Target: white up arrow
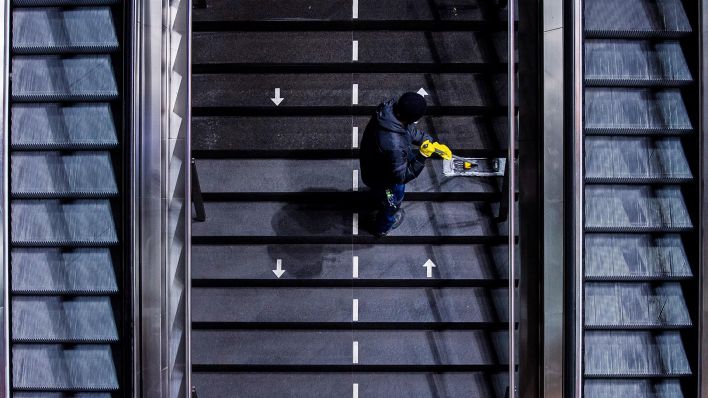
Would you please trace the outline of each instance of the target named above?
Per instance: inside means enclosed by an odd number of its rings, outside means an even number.
[[[282,261],[281,259],[277,259],[276,265],[276,269],[271,271],[278,277],[276,278],[280,278],[284,273],[286,271],[282,269]]]
[[[425,89],[423,88],[421,88],[417,93],[424,97],[429,95]]]
[[[432,269],[436,267],[432,260],[428,259],[426,263],[422,266],[426,268],[427,268],[427,278],[431,278],[432,276]]]
[[[281,92],[280,88],[275,88],[275,97],[270,99],[272,100],[271,101],[277,106],[285,99],[281,97]]]

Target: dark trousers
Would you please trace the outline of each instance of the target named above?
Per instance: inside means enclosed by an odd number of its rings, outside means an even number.
[[[387,189],[376,189],[372,190],[378,204],[378,211],[376,216],[375,225],[376,232],[388,232],[395,222],[395,215],[400,209],[405,193],[405,184],[394,184],[393,186]]]

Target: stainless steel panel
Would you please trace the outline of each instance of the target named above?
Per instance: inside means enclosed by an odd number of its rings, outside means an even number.
[[[561,298],[564,294],[565,266],[565,255],[564,245],[558,243],[565,240],[564,220],[565,216],[564,189],[565,174],[564,155],[564,116],[563,107],[564,99],[563,46],[564,28],[544,32],[543,36],[544,94],[543,112],[544,122],[543,140],[544,144],[542,176],[543,174],[543,287],[543,397],[558,398],[563,397],[564,379],[564,347],[565,339],[563,327],[565,316],[564,302]]]
[[[516,334],[516,321],[517,317],[516,302],[517,295],[516,290],[517,271],[515,250],[516,244],[516,178],[517,116],[516,107],[511,105],[516,104],[517,79],[516,71],[516,30],[515,26],[516,16],[516,0],[508,1],[508,24],[507,28],[508,38],[508,118],[508,151],[507,158],[509,163],[508,170],[509,190],[508,231],[508,272],[509,278],[508,295],[509,309],[508,351],[509,397],[517,397],[517,384],[516,363],[517,359]]]
[[[705,56],[708,52],[708,0],[701,0],[700,5],[700,53],[699,57],[700,63],[700,124],[699,132],[700,152],[700,177],[701,175],[699,198],[700,230],[699,234],[700,244],[700,254],[698,267],[700,288],[699,315],[700,360],[698,364],[698,376],[699,380],[698,395],[702,397],[708,395],[708,256],[708,131],[706,127],[708,123],[708,91],[705,83],[708,79],[708,61]]]
[[[583,310],[584,306],[583,299],[584,274],[583,263],[584,225],[584,187],[583,158],[584,152],[583,107],[584,87],[583,74],[583,0],[574,0],[572,4],[572,80],[571,84],[573,97],[572,102],[573,111],[572,118],[572,158],[573,162],[571,166],[573,171],[572,180],[573,210],[572,223],[573,229],[572,233],[573,251],[570,255],[574,274],[574,314],[573,318],[574,326],[574,343],[572,347],[574,364],[573,387],[573,397],[578,398],[582,397],[583,375]]]
[[[189,392],[188,338],[189,325],[188,306],[189,260],[188,256],[189,228],[189,123],[189,81],[190,1],[156,2],[145,0],[134,0],[132,21],[135,34],[133,42],[134,69],[133,73],[134,107],[132,154],[132,199],[134,286],[135,296],[134,312],[141,317],[135,319],[136,361],[139,365],[133,377],[135,397],[185,397]]]

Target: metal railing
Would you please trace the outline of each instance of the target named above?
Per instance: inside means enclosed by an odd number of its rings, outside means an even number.
[[[516,60],[515,47],[516,40],[515,33],[516,1],[512,0],[507,3],[508,17],[508,105],[508,123],[509,127],[507,164],[508,176],[508,185],[506,195],[508,199],[507,206],[508,216],[507,220],[508,234],[508,298],[509,302],[508,353],[509,392],[511,397],[516,397],[517,393],[516,378],[516,339],[515,335],[516,323],[516,263],[515,259],[516,229],[515,221],[516,217],[515,198],[516,176],[516,167],[515,163],[516,149],[516,69],[515,64]]]
[[[583,0],[574,0],[572,6],[573,30],[572,34],[573,68],[572,78],[573,96],[572,134],[573,172],[572,178],[573,200],[573,251],[571,255],[574,267],[574,364],[574,377],[573,396],[577,398],[582,397],[583,374],[583,305],[584,268],[583,264],[584,214],[584,187],[583,164],[584,149],[583,124],[583,27],[582,20]]]

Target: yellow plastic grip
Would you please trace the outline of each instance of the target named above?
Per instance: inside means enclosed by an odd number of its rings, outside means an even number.
[[[426,157],[430,157],[434,153],[446,160],[452,160],[452,153],[450,149],[445,145],[441,144],[437,142],[430,142],[428,139],[421,144],[420,149],[421,154]]]

